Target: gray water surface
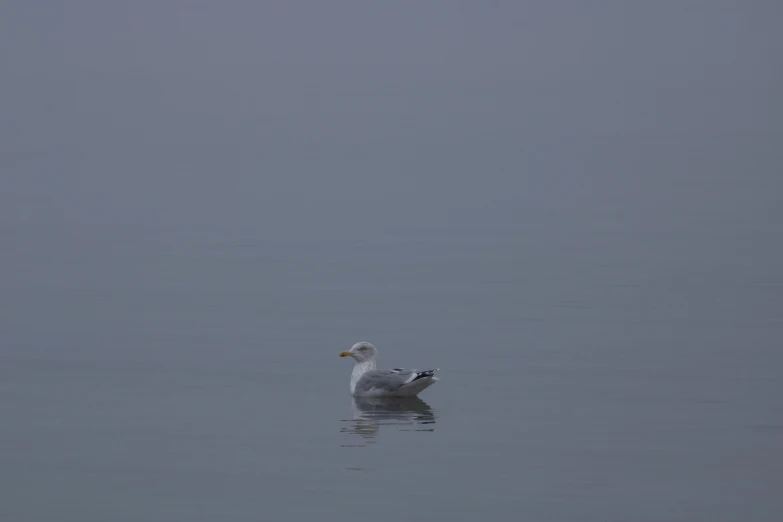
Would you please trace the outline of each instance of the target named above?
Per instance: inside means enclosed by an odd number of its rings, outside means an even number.
[[[17,237],[3,259],[15,267],[17,276],[4,287],[4,341],[0,403],[4,419],[0,446],[3,520],[399,520],[401,509],[416,511],[424,520],[470,520],[486,514],[502,519],[569,520],[639,519],[644,520],[773,520],[779,507],[781,425],[779,385],[781,279],[726,270],[718,280],[670,267],[643,270],[619,253],[592,261],[552,247],[544,264],[521,245],[529,235],[395,236],[384,240],[347,242],[236,240],[189,236],[123,237],[120,230],[98,228],[89,236],[68,238],[68,255],[38,229],[26,229],[25,239]],[[383,363],[441,367],[441,380],[412,403],[355,403],[347,393],[351,363],[336,354],[365,337],[378,345]]]

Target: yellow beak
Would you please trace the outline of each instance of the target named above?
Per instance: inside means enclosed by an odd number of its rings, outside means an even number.
[[[343,351],[339,353],[340,358],[341,357],[345,357],[348,356],[348,357],[352,356],[352,353],[349,351]]]

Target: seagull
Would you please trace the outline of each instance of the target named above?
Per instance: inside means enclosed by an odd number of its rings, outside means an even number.
[[[367,342],[358,342],[350,350],[340,352],[340,357],[352,357],[356,362],[351,376],[350,385],[351,394],[355,396],[372,397],[407,397],[415,396],[438,380],[434,375],[436,369],[422,371],[413,369],[396,368],[389,370],[376,370],[376,357],[378,350],[371,344]]]

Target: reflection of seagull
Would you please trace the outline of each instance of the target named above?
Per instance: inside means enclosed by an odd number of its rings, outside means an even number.
[[[400,426],[402,431],[434,431],[431,425],[435,423],[435,414],[427,403],[417,397],[405,397],[401,398],[389,397],[384,398],[372,397],[354,397],[353,402],[353,409],[354,419],[351,427],[341,429],[341,431],[358,435],[367,438],[374,438],[381,426]]]
[[[433,375],[436,369],[423,371],[399,368],[388,370],[376,370],[376,360],[377,350],[371,343],[361,342],[354,345],[350,350],[341,352],[339,357],[352,357],[356,362],[351,376],[350,387],[351,392],[354,396],[377,397],[408,397],[415,396],[439,379]]]

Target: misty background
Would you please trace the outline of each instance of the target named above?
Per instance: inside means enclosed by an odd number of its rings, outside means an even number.
[[[775,520],[783,508],[778,492],[783,481],[780,366],[783,331],[783,40],[779,2],[681,1],[334,2],[59,1],[0,3],[0,492],[0,514],[9,520],[197,520],[406,519],[394,510],[406,505],[424,520],[474,520],[476,516],[539,520]],[[432,432],[382,424],[377,443],[354,448],[341,422],[356,420],[347,395],[349,365],[336,354],[359,340],[376,344],[384,364],[442,368],[442,381],[422,395]]]

